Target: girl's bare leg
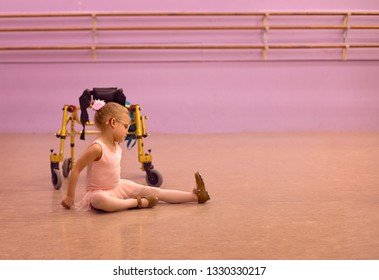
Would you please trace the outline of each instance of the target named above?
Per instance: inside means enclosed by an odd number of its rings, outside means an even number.
[[[133,198],[127,199],[121,199],[110,196],[100,192],[99,192],[92,194],[91,200],[91,204],[94,208],[108,212],[112,212],[129,209],[132,208],[136,208],[138,205],[138,200]],[[143,198],[141,200],[141,204],[142,208],[148,207],[149,202],[147,199]]]
[[[148,187],[148,192],[155,196],[161,201],[163,201],[169,203],[180,203],[193,202],[197,202],[198,200],[196,195],[192,192],[187,192],[175,190],[171,190],[154,188]]]
[[[145,186],[128,180],[128,186],[133,187],[133,193],[131,193],[129,187],[125,187],[124,191],[131,197],[151,195],[157,197],[161,201],[169,203],[182,203],[193,202],[204,203],[210,199],[208,193],[205,189],[204,183],[199,172],[195,173],[196,183],[196,188],[192,191],[189,192],[169,189],[163,189]]]

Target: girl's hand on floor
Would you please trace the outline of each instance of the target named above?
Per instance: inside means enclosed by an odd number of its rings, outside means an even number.
[[[61,203],[62,206],[67,209],[70,209],[74,203],[74,199],[71,197],[67,196]]]

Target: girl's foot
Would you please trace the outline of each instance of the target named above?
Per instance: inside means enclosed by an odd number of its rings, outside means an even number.
[[[210,197],[207,191],[206,191],[204,182],[199,172],[196,172],[195,174],[196,184],[197,186],[194,190],[193,188],[193,192],[198,198],[198,203],[204,203],[209,200],[210,200]]]
[[[148,196],[138,196],[137,199],[137,208],[151,208],[158,204],[159,201],[157,197],[150,195],[146,195]],[[143,200],[147,200],[148,203],[147,206],[143,206]]]

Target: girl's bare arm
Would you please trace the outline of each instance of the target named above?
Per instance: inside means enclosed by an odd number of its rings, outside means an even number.
[[[77,161],[74,165],[71,171],[68,184],[67,194],[65,198],[62,202],[61,205],[67,209],[70,209],[74,203],[75,197],[75,193],[77,184],[81,171],[86,167],[92,162],[97,160],[101,158],[102,150],[100,144],[92,144],[87,150]]]

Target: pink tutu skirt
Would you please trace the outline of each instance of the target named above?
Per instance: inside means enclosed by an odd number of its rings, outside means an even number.
[[[121,199],[136,198],[140,195],[143,196],[150,194],[152,189],[150,187],[138,184],[132,181],[124,179],[120,179],[116,185],[112,188],[87,189],[87,190],[83,197],[79,202],[75,204],[74,209],[81,211],[87,211],[93,209],[91,205],[91,199],[93,194],[97,192],[103,192],[112,197]]]

